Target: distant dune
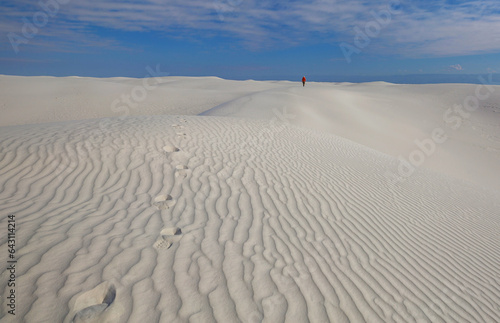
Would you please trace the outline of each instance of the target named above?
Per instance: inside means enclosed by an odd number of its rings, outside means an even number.
[[[9,314],[9,271],[2,272],[0,322],[431,322],[500,322],[500,86],[463,84],[397,85],[386,83],[307,83],[276,81],[230,81],[217,78],[172,77],[144,79],[113,78],[107,79],[0,76],[0,227],[7,233],[9,215],[15,215],[15,316]],[[5,234],[0,235],[0,261],[6,268],[11,242]]]

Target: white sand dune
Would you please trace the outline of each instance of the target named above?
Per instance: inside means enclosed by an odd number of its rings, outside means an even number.
[[[448,129],[442,113],[475,92],[476,85],[397,86],[385,83],[361,84],[306,84],[283,82],[228,81],[215,78],[166,78],[125,118],[110,110],[108,102],[138,86],[142,80],[120,79],[48,78],[1,77],[1,95],[3,120],[0,129],[0,210],[3,231],[7,231],[7,214],[16,214],[16,317],[7,313],[8,273],[2,271],[0,322],[487,322],[500,322],[500,194],[499,183],[500,126],[498,122],[499,88],[455,130]],[[406,156],[415,149],[413,141],[426,139],[437,126],[446,129],[450,141],[437,145],[434,153],[404,181],[396,182],[386,174],[398,171],[398,155]],[[7,264],[7,237],[0,234],[0,262]],[[24,85],[29,89],[45,88],[37,94],[22,95]],[[56,104],[52,92],[61,91],[64,103]],[[83,83],[79,97],[66,92]],[[41,110],[33,114],[38,96]],[[57,115],[66,108],[68,115]],[[114,87],[115,97],[107,92]]]
[[[2,114],[0,121],[0,126],[42,123],[109,117],[120,117],[132,115],[163,115],[167,114],[188,115],[196,115],[218,105],[255,92],[264,91],[277,87],[282,87],[282,83],[272,82],[257,82],[253,81],[239,82],[225,80],[214,77],[193,78],[185,77],[170,77],[142,79],[122,78],[107,78],[103,79],[76,77],[57,78],[53,77],[34,77],[4,76],[0,75],[0,96],[2,100],[0,107]]]

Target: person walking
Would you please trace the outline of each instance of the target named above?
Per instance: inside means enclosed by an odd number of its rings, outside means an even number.
[[[302,78],[303,88],[305,86],[306,78],[304,75]]]

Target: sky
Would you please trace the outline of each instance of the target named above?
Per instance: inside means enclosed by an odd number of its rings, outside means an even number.
[[[146,0],[3,0],[0,5],[0,74],[111,77],[115,76],[136,77],[150,76],[152,69],[166,75],[199,76],[216,76],[229,79],[250,79],[299,80],[305,74],[309,80],[328,81],[358,81],[383,80],[398,83],[475,82],[478,75],[492,74],[494,81],[499,81],[500,63],[500,0],[385,0],[379,1],[357,0]]]

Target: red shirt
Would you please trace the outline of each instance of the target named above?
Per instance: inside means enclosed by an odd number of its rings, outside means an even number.
[[[306,82],[306,78],[304,76],[302,79],[302,82]]]

